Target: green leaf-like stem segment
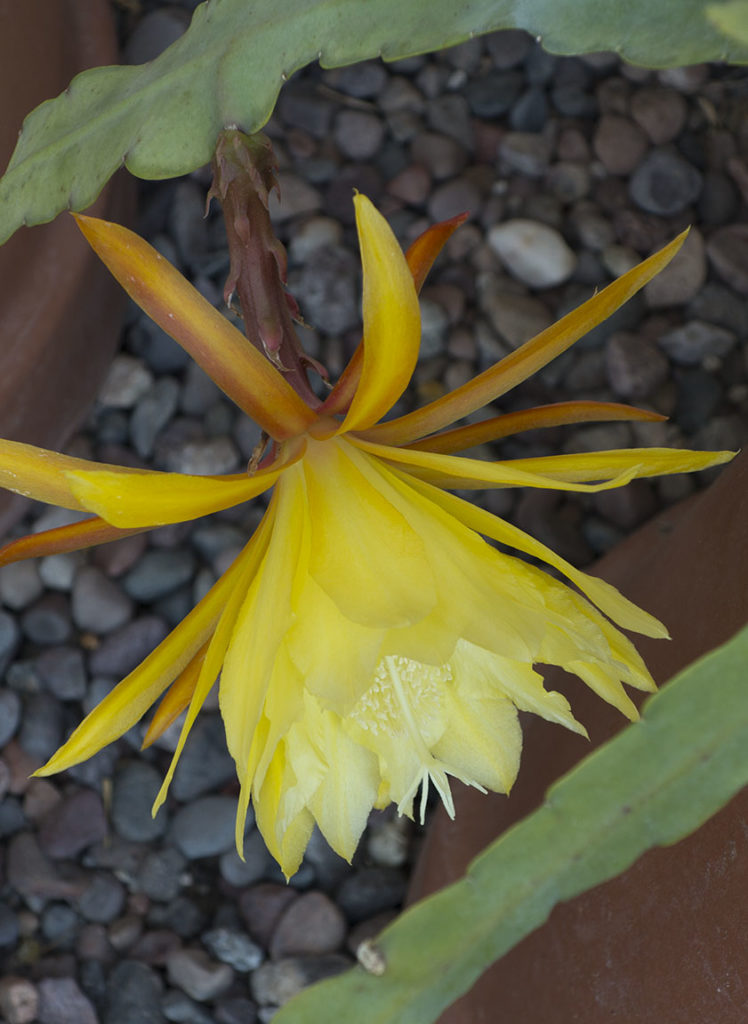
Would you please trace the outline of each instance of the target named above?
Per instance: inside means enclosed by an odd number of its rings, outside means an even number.
[[[361,1024],[428,1024],[474,983],[481,972],[546,920],[553,907],[621,873],[650,847],[675,843],[699,827],[748,783],[748,692],[744,673],[748,658],[748,627],[683,671],[646,703],[643,717],[584,760],[549,790],[542,807],[505,833],[470,864],[465,878],[410,908],[376,939],[375,952],[381,974],[372,974],[359,967],[300,993],[274,1017],[278,1024],[316,1024],[324,1020],[356,1019]]]
[[[730,36],[707,17],[708,0],[632,0],[623,3],[571,0],[429,0],[427,18],[422,3],[391,0],[241,0],[212,0],[197,7],[189,30],[154,61],[140,66],[95,68],[78,75],[63,94],[42,104],[26,119],[17,146],[0,185],[0,243],[19,227],[48,221],[65,209],[82,210],[91,204],[115,170],[124,163],[138,177],[160,179],[185,174],[210,161],[219,131],[235,126],[250,134],[260,129],[270,116],[284,79],[315,59],[329,69],[376,57],[390,60],[439,49],[500,28],[520,28],[539,38],[548,51],[569,54],[612,49],[631,62],[664,68],[713,60],[748,62],[748,43]]]

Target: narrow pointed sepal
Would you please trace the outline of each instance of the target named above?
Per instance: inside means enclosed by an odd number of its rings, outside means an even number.
[[[127,293],[158,325],[179,343],[212,378],[220,388],[273,438],[280,440],[299,435],[313,423],[317,416],[290,386],[278,370],[167,261],[151,246],[133,232],[120,225],[76,214],[78,225],[89,243]]]
[[[356,195],[355,204],[363,270],[364,357],[360,380],[341,430],[345,432],[372,426],[390,409],[406,389],[417,361],[420,343],[420,311],[414,282],[404,256],[388,224],[364,195]]]

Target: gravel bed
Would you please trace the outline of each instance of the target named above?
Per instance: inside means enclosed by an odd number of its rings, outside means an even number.
[[[403,410],[462,384],[691,224],[691,234],[678,261],[608,321],[502,402],[502,410],[574,398],[629,401],[668,415],[665,424],[602,424],[528,433],[485,450],[510,458],[641,444],[734,449],[748,440],[748,131],[748,87],[743,71],[703,66],[659,72],[624,66],[614,55],[554,58],[520,32],[503,32],[433,55],[386,65],[375,61],[336,71],[305,70],[287,83],[267,131],[277,145],[282,195],[273,212],[289,253],[289,284],[310,327],[303,330],[304,346],[337,376],[358,341],[360,278],[351,199],[354,186],[371,196],[406,245],[432,222],[468,210],[469,221],[452,237],[423,290],[423,354]],[[142,725],[80,767],[52,779],[28,778],[86,713],[175,625],[227,566],[261,516],[262,500],[191,524],[165,527],[81,554],[57,555],[0,569],[0,1024],[250,1023],[271,1020],[276,1009],[307,984],[348,967],[361,940],[376,934],[402,906],[419,830],[390,811],[374,814],[352,866],[339,859],[316,833],[298,875],[286,885],[249,816],[244,863],[233,848],[236,781],[214,695],[199,718],[176,773],[166,805],[154,821],[149,810],[178,737],[174,727],[142,754]],[[131,306],[119,353],[89,419],[69,446],[70,452],[103,461],[192,473],[235,472],[249,459],[260,433],[162,331]],[[593,496],[499,491],[476,496],[577,564],[585,565],[663,507],[709,481],[706,474],[644,481]],[[202,170],[184,179],[143,185],[139,229],[219,307],[228,265],[224,228],[216,211],[202,218],[209,172]],[[183,30],[193,4],[149,4],[119,9],[126,55],[133,61],[148,59]],[[14,533],[45,529],[71,520],[68,513],[35,505]]]

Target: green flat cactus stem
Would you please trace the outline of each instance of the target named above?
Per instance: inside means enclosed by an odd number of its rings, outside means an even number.
[[[154,61],[140,66],[95,68],[78,75],[64,94],[39,106],[27,119],[0,187],[0,243],[20,226],[46,222],[65,209],[83,210],[94,200],[114,171],[124,164],[136,176],[158,180],[188,173],[211,160],[219,131],[236,126],[248,134],[258,131],[270,116],[283,81],[302,66],[317,60],[325,67],[336,67],[379,56],[389,60],[443,48],[500,28],[520,28],[540,38],[548,51],[570,54],[612,49],[631,62],[660,67],[714,60],[748,62],[748,41],[726,33],[707,16],[708,0],[630,0],[623,4],[592,0],[434,0],[405,3],[400,0],[246,0],[212,0],[197,7],[189,30]]]

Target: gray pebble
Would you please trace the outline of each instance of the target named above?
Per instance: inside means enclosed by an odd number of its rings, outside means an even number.
[[[129,331],[128,338],[130,348],[143,358],[155,376],[180,372],[188,365],[190,358],[184,349],[160,327],[144,314]]]
[[[162,782],[161,776],[151,765],[139,760],[130,760],[120,764],[113,780],[111,815],[112,823],[116,832],[123,838],[136,842],[149,842],[163,835],[168,823],[168,816],[165,808],[161,808],[154,819],[151,815],[151,808]]]
[[[72,630],[72,626],[68,601],[60,594],[47,594],[24,612],[21,619],[21,626],[26,637],[34,643],[44,646],[51,646],[65,643],[70,637]]]
[[[537,41],[530,50],[525,61],[525,72],[529,82],[541,84],[548,82],[552,78],[559,59],[542,48]]]
[[[173,191],[172,209],[169,219],[170,234],[176,244],[183,266],[192,267],[198,264],[209,246],[208,231],[208,223],[205,217],[205,199],[204,190],[191,177],[176,182]]]
[[[167,847],[149,853],[144,860],[138,873],[137,880],[138,887],[150,898],[158,902],[168,902],[177,896],[181,887],[181,877],[186,863],[185,859],[175,847]]]
[[[533,47],[533,38],[523,30],[502,30],[488,35],[484,41],[489,54],[495,67],[505,69],[516,67],[524,61]]]
[[[594,152],[608,172],[615,175],[629,175],[639,164],[647,151],[648,145],[646,137],[642,129],[628,118],[614,113],[606,113],[599,119],[593,140]]]
[[[163,597],[189,581],[195,570],[195,558],[188,549],[179,548],[175,549],[149,549],[136,565],[123,577],[123,587],[129,597],[143,603],[150,603]]]
[[[60,949],[70,949],[74,943],[81,924],[78,914],[67,904],[59,902],[47,904],[43,911],[40,920],[41,932],[45,940]]]
[[[82,556],[80,552],[74,552],[66,553],[62,552],[42,558],[39,564],[39,574],[46,587],[55,590],[66,592],[71,589],[77,569],[81,562]]]
[[[723,398],[723,390],[719,381],[712,375],[701,369],[689,369],[682,372],[677,382],[677,395],[675,413],[675,419],[680,428],[687,434],[694,433],[705,425],[717,411]]]
[[[606,347],[606,366],[610,384],[614,391],[623,398],[641,399],[647,397],[667,379],[669,372],[668,361],[653,342],[636,334],[630,334],[624,331],[618,331],[609,338]]]
[[[323,139],[329,136],[331,128],[334,108],[330,100],[322,96],[315,90],[283,90],[279,99],[278,111],[282,120],[287,126],[300,128],[318,138]]]
[[[0,837],[6,837],[15,835],[23,830],[28,824],[28,823],[19,799],[13,796],[6,796],[0,802]]]
[[[494,226],[488,233],[488,242],[512,275],[534,288],[542,289],[551,287],[568,279],[576,265],[576,258],[559,232],[539,222],[520,218],[516,218]]]
[[[223,722],[218,714],[201,714],[192,729],[187,743],[178,763],[171,788],[172,795],[182,803],[187,803],[204,794],[218,789],[235,776],[234,760],[227,751]]]
[[[683,365],[697,365],[710,355],[722,359],[735,344],[736,339],[734,334],[722,327],[700,320],[693,320],[661,336],[657,341],[660,346],[674,362]]]
[[[249,979],[251,992],[256,1002],[263,1006],[282,1006],[307,986],[325,978],[333,977],[352,966],[351,960],[339,954],[328,954],[322,956],[294,957],[286,958],[277,962],[266,962],[252,972]]]
[[[547,308],[539,298],[499,289],[497,278],[493,275],[484,275],[479,281],[479,300],[482,308],[489,316],[493,326],[513,349],[533,337],[549,326],[552,320]]]
[[[214,1010],[215,1024],[256,1024],[257,1018],[257,1008],[249,999],[242,997],[234,997],[221,1000],[217,1003]]]
[[[157,973],[145,964],[131,960],[124,960],[116,965],[109,977],[107,985],[107,995],[101,1024],[163,1024],[163,1016],[161,1010],[161,982]]]
[[[353,160],[367,160],[372,158],[378,151],[382,143],[384,135],[384,124],[376,115],[365,111],[344,109],[338,113],[335,121],[334,138],[342,154],[346,157]]]
[[[429,101],[426,107],[426,114],[430,127],[437,133],[453,137],[458,143],[470,151],[473,145],[473,133],[468,102],[462,95],[455,93],[441,95]]]
[[[38,1007],[38,992],[34,985],[28,980],[14,975],[9,975],[0,979],[0,1010],[8,1024],[30,1024],[37,1019]]]
[[[211,960],[204,950],[188,947],[172,951],[167,957],[166,964],[169,982],[199,1002],[209,1001],[226,992],[230,987],[234,979],[234,972],[228,965]]]
[[[179,393],[179,387],[175,379],[168,377],[160,377],[150,391],[139,400],[130,420],[130,436],[136,451],[143,458],[149,457],[153,452],[157,436],[176,411]]]
[[[671,142],[678,136],[685,125],[688,111],[687,102],[680,93],[672,89],[654,87],[641,89],[634,92],[631,101],[631,113],[634,119],[644,130],[655,145],[661,145]]]
[[[594,118],[598,112],[598,106],[595,96],[590,94],[587,89],[577,84],[571,83],[553,88],[550,94],[551,100],[557,111],[565,117],[576,118]]]
[[[97,566],[84,566],[77,572],[72,591],[72,611],[73,619],[78,629],[99,634],[108,633],[123,626],[131,617],[133,609],[132,601],[115,582],[110,579]]]
[[[7,903],[0,901],[0,949],[7,949],[16,945],[19,935],[19,925],[17,916]]]
[[[385,87],[388,80],[388,72],[380,60],[368,60],[359,62],[340,69],[334,77],[335,87],[347,95],[362,99],[366,99],[378,96]]]
[[[205,933],[202,937],[203,942],[211,954],[218,960],[230,966],[241,973],[246,973],[257,968],[264,959],[264,953],[260,946],[253,942],[245,933],[227,928],[215,928]]]
[[[545,93],[542,88],[536,86],[530,88],[522,94],[513,106],[509,118],[509,122],[513,130],[523,132],[540,132],[543,128],[548,117],[548,105]]]
[[[38,983],[39,1001],[38,1018],[39,1024],[99,1024],[97,1015],[91,1002],[81,990],[73,978],[62,977],[60,978],[44,978]]]
[[[148,916],[148,924],[164,929],[174,933],[182,939],[191,939],[203,931],[206,924],[205,914],[193,900],[183,894],[166,904],[155,904],[151,906]],[[170,941],[166,944],[170,950],[179,946]]]
[[[219,865],[221,877],[230,885],[236,888],[243,888],[253,884],[266,876],[271,868],[271,859],[263,839],[259,832],[253,830],[244,840],[244,860],[240,858],[236,849],[230,849],[221,855]]]
[[[453,177],[461,172],[467,164],[467,152],[458,142],[448,136],[431,132],[424,132],[419,134],[414,138],[411,148],[411,158],[414,163],[422,164],[436,180],[442,180]]]
[[[20,722],[22,706],[21,699],[15,691],[5,688],[0,688],[0,750],[10,741],[15,734]]]
[[[163,620],[155,616],[143,615],[108,635],[98,648],[90,655],[89,666],[93,674],[105,676],[122,677],[138,665],[167,635],[168,630]]]
[[[281,917],[274,931],[270,947],[270,956],[276,960],[293,955],[315,955],[335,952],[342,946],[347,928],[345,917],[331,899],[322,892],[305,892],[288,907]]]
[[[229,473],[238,470],[239,458],[236,447],[229,437],[222,436],[206,439],[188,440],[171,446],[163,452],[163,468],[168,471],[194,475],[203,475]]]
[[[429,217],[434,221],[442,221],[465,212],[475,216],[481,206],[481,196],[480,192],[474,183],[466,177],[457,177],[434,188],[428,200],[428,207]]]
[[[702,175],[697,169],[669,149],[654,149],[639,165],[630,180],[630,194],[632,199],[641,209],[654,214],[668,216],[678,213],[697,200],[702,188]]]
[[[320,248],[316,253],[314,261],[303,268],[298,278],[297,293],[303,315],[320,330],[332,334],[339,334],[359,324],[356,260],[347,249],[336,246]]]
[[[495,71],[482,75],[471,77],[465,86],[465,95],[472,113],[477,117],[484,119],[491,119],[503,116],[512,108],[521,93],[523,79],[519,73],[511,71],[502,72]]]
[[[95,843],[103,841],[107,835],[107,822],[101,798],[98,793],[91,789],[84,788],[74,791],[57,802],[40,822],[38,835],[40,845],[45,854],[55,859],[75,858],[87,848]]]
[[[35,663],[40,680],[46,689],[60,700],[81,700],[86,692],[87,679],[83,653],[79,648],[61,646],[48,649],[40,654]]]
[[[24,702],[24,709],[21,727],[18,736],[19,743],[25,752],[43,761],[49,759],[62,742],[63,730],[62,710],[58,701],[48,693],[40,693],[27,696]]]
[[[138,21],[128,40],[125,51],[127,62],[131,64],[141,64],[155,59],[165,49],[182,36],[189,24],[189,15],[173,5],[160,10],[152,10]]]
[[[181,1024],[213,1024],[212,1016],[184,993],[175,989],[166,992],[161,1002],[162,1010],[166,1019]]]
[[[203,797],[182,808],[175,814],[170,832],[170,839],[189,860],[221,854],[230,849],[234,845],[237,804],[235,797],[216,795]]]
[[[616,488],[594,495],[594,504],[606,519],[622,530],[629,532],[652,516],[658,507],[650,481],[637,479],[625,487]]]
[[[550,146],[544,135],[539,133],[521,132],[514,131],[505,133],[499,145],[499,156],[509,171],[532,178],[540,178],[545,174],[550,158]]]
[[[102,406],[117,409],[129,409],[134,407],[140,398],[146,394],[153,384],[153,375],[140,359],[126,354],[118,354],[114,359],[103,385],[98,394],[98,401]]]
[[[246,532],[234,524],[214,519],[199,523],[191,533],[190,542],[204,560],[210,562],[227,549],[236,549],[244,546],[247,539]]]
[[[304,214],[316,212],[321,208],[321,197],[318,190],[296,175],[282,172],[277,176],[280,188],[280,198],[275,190],[271,193],[269,206],[272,219],[276,223],[282,223],[291,218]]]
[[[741,337],[748,335],[748,304],[731,289],[716,282],[708,282],[694,298],[686,310],[687,316],[721,325]]]
[[[20,561],[0,568],[0,601],[7,607],[16,611],[23,609],[40,597],[44,589],[43,584],[38,572],[38,567],[36,561]]]
[[[20,832],[13,836],[7,846],[6,869],[7,882],[32,907],[54,899],[73,901],[78,898],[83,887],[79,875],[71,873],[64,877],[53,863],[42,851],[34,835],[29,832]]]
[[[707,243],[707,254],[710,261],[723,281],[742,295],[748,294],[748,224],[741,223],[728,225],[720,228],[712,234]]]
[[[103,924],[111,922],[120,915],[124,907],[126,899],[126,892],[121,882],[107,871],[95,874],[81,895],[77,905],[79,911],[84,918],[89,921]]]
[[[214,382],[196,362],[190,362],[185,373],[185,379],[179,397],[179,408],[188,415],[202,416],[220,397],[222,393]]]
[[[400,905],[404,901],[406,882],[404,874],[397,869],[382,867],[363,868],[351,874],[343,882],[337,894],[337,902],[350,921],[355,922],[374,915],[380,912]]]
[[[704,182],[698,205],[699,220],[706,226],[716,227],[730,223],[734,220],[738,212],[740,204],[740,197],[737,189],[731,179],[721,172],[707,170],[704,174]]]
[[[644,295],[647,304],[651,309],[685,304],[695,297],[704,284],[707,274],[706,252],[702,235],[697,229],[692,228],[682,247],[670,263],[651,281],[645,286]]]

